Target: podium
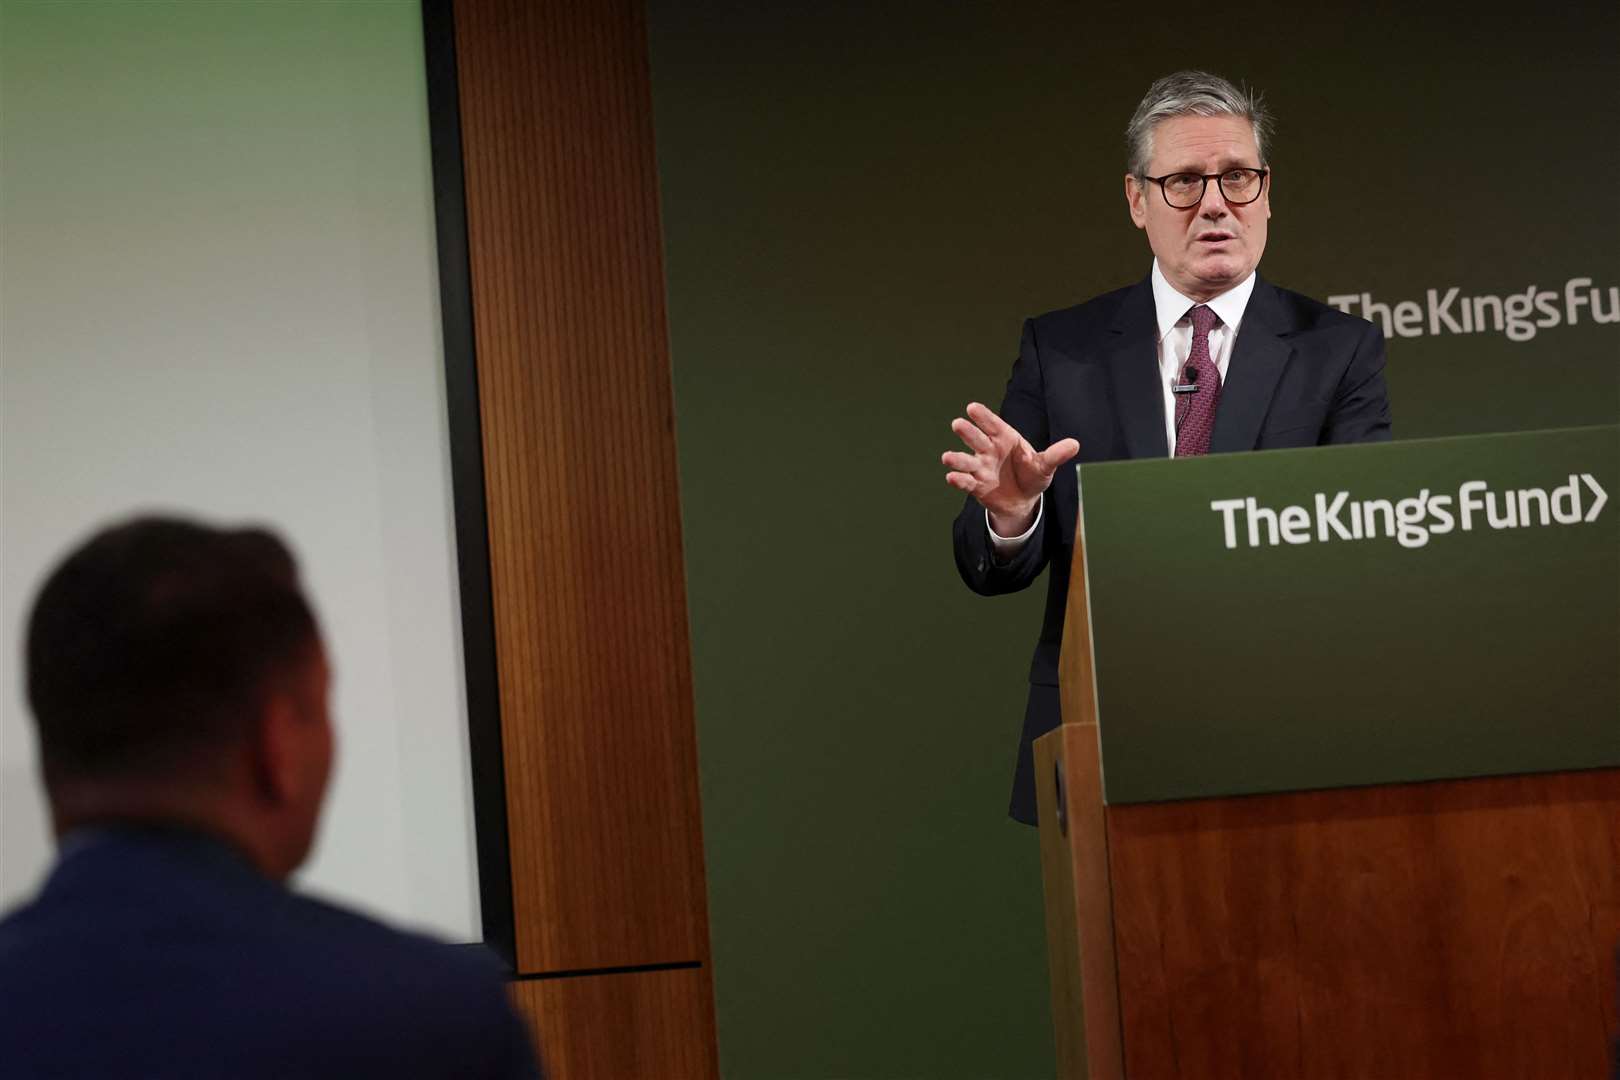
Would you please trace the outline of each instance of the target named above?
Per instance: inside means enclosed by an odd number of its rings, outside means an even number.
[[[1616,1030],[1620,935],[1620,426],[1083,466],[1061,671],[1063,724],[1034,745],[1058,1075],[1129,1080],[1302,1077],[1607,1077]]]

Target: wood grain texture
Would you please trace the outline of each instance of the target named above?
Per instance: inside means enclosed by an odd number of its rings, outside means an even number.
[[[1062,721],[1066,724],[1096,724],[1098,719],[1097,700],[1084,527],[1084,511],[1082,503],[1075,534],[1059,664],[1059,683]]]
[[[707,969],[686,969],[524,981],[513,985],[513,998],[535,1032],[549,1080],[712,1080],[719,1075],[713,1040],[693,1037],[712,1023],[708,1004],[713,995]]]
[[[1108,810],[1109,849],[1128,1077],[1448,1077],[1604,1077],[1616,1014],[1616,950],[1620,945],[1620,770],[1603,770],[1119,807]]]
[[[1107,850],[1097,725],[1065,724],[1036,740],[1034,747],[1054,1032],[1059,1080],[1122,1080],[1124,1072]],[[1060,799],[1067,814],[1060,822],[1058,811]],[[1056,778],[1060,772],[1064,780],[1061,795]]]
[[[575,4],[553,0],[458,0],[454,7],[471,273],[489,518],[490,552],[519,970],[524,973],[709,960],[690,666],[646,33],[639,2]]]

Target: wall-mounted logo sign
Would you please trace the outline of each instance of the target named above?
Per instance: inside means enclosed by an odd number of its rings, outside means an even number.
[[[1424,304],[1411,299],[1394,301],[1378,298],[1369,292],[1327,296],[1327,303],[1345,312],[1379,323],[1386,337],[1411,338],[1446,334],[1501,333],[1513,342],[1528,342],[1542,330],[1589,321],[1598,324],[1620,324],[1620,286],[1595,287],[1590,277],[1572,277],[1559,289],[1542,289],[1533,284],[1518,293],[1465,295],[1458,286],[1426,290]]]

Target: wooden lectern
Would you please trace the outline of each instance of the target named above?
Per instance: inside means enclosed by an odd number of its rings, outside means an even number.
[[[1059,1076],[1067,1079],[1609,1077],[1617,1026],[1620,902],[1620,527],[1596,492],[1620,491],[1620,428],[1212,458],[1084,467],[1062,662],[1063,725],[1034,744]],[[1491,527],[1476,510],[1472,530],[1438,530],[1421,546],[1373,535],[1342,542],[1332,526],[1303,544],[1246,543],[1245,502],[1232,538],[1212,505],[1227,497],[1315,509],[1314,495],[1396,499],[1405,489],[1452,492],[1481,479],[1494,491],[1563,491],[1563,523],[1532,508],[1516,527]],[[1254,595],[1252,608],[1222,610],[1204,634],[1165,640],[1207,589],[1224,598]],[[1305,617],[1271,611],[1308,592]],[[1142,641],[1105,646],[1108,633]]]

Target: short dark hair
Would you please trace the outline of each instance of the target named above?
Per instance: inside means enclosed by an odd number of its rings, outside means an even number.
[[[212,764],[218,751],[246,737],[253,712],[275,680],[289,676],[312,656],[320,640],[314,614],[300,590],[294,556],[273,533],[255,528],[227,530],[173,517],[140,517],[103,529],[68,555],[47,578],[35,600],[28,622],[25,651],[28,700],[37,726],[44,777],[48,788],[64,779],[166,778]]]

